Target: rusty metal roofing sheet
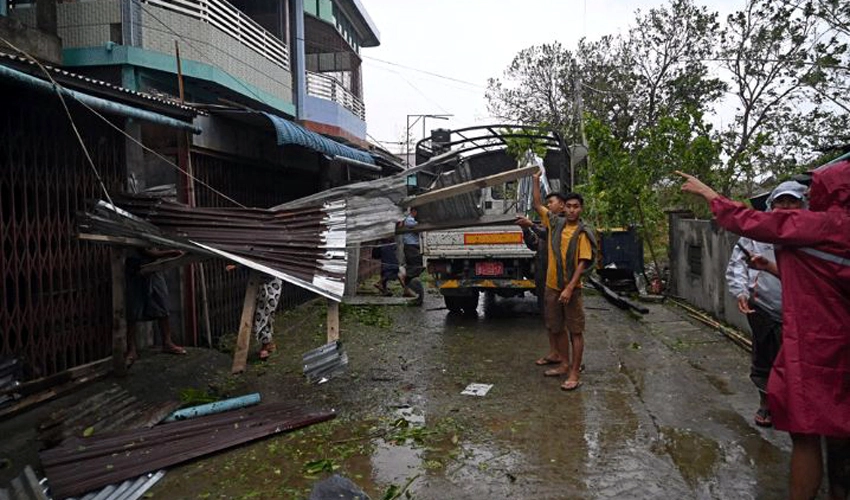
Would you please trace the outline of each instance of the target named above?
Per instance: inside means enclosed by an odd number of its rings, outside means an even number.
[[[241,410],[160,425],[150,429],[125,431],[103,436],[72,440],[60,447],[41,452],[40,456],[53,496],[63,498],[80,494],[190,460],[264,437],[332,419],[335,415],[334,411],[320,411],[305,409],[290,402],[257,406]]]
[[[195,114],[205,114],[197,108],[179,102],[176,98],[166,98],[147,93],[129,89],[100,80],[92,78],[42,63],[42,66],[48,70],[54,78],[62,78],[72,82],[76,81],[78,86],[91,87],[99,87],[105,90],[126,95],[129,98],[137,98],[161,105],[168,106],[184,112]],[[41,78],[45,77],[43,71],[31,60],[22,56],[0,52],[0,61],[4,60],[19,66],[31,66],[30,73]]]
[[[148,242],[153,246],[175,248],[202,255],[221,257],[339,301],[344,291],[347,261],[346,242],[346,214],[345,201],[332,202],[290,210],[204,208],[192,207],[161,199],[141,196],[127,196],[119,199],[120,209],[102,201],[92,210],[80,216],[78,222],[81,233],[134,238]]]

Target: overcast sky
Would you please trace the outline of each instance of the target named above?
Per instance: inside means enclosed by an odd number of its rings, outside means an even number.
[[[381,47],[361,49],[368,135],[374,140],[392,142],[403,140],[407,114],[453,114],[449,121],[427,119],[427,130],[440,127],[455,128],[492,122],[487,112],[484,92],[488,77],[499,77],[518,51],[529,46],[557,41],[572,50],[583,35],[592,40],[606,34],[626,33],[637,9],[645,10],[664,4],[659,0],[361,0],[381,34]],[[724,17],[744,5],[744,0],[712,0],[707,3]],[[417,141],[422,135],[422,122],[410,129]],[[399,152],[399,145],[385,144],[392,152]]]

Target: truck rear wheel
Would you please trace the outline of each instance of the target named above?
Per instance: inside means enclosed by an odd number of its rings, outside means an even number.
[[[479,298],[477,293],[473,296],[444,296],[445,303],[447,308],[450,312],[457,313],[463,312],[466,314],[472,314],[476,312]]]

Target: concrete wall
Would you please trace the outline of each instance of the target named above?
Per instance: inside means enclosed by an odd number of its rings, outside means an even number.
[[[734,298],[728,293],[725,278],[725,271],[734,245],[739,237],[720,228],[713,221],[684,218],[673,216],[670,221],[670,285],[671,293],[708,312],[720,320],[749,332],[749,327],[745,318],[738,310]]]
[[[15,18],[0,16],[0,36],[9,41],[17,47],[37,58],[55,64],[62,64],[61,40],[56,36],[45,33],[33,27],[35,23],[35,9],[26,9],[33,12],[32,24],[28,24]],[[14,53],[16,52],[4,44],[0,44],[0,51]]]

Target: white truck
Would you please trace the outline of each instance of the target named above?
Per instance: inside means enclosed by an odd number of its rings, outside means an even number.
[[[479,292],[487,292],[503,297],[521,296],[527,292],[537,293],[536,271],[539,266],[536,252],[524,245],[522,229],[515,225],[501,226],[476,227],[424,232],[422,238],[422,251],[427,270],[432,277],[434,285],[444,297],[446,306],[452,312],[462,312],[473,314],[479,302]],[[516,203],[505,199],[504,193],[512,191],[511,184],[483,189],[481,198],[485,208],[485,215],[503,215],[510,212],[513,205],[515,213]]]
[[[420,207],[419,214],[424,223],[433,228],[421,234],[421,249],[427,272],[432,276],[434,285],[444,297],[447,308],[453,312],[475,313],[481,292],[506,297],[522,296],[529,291],[541,297],[544,277],[537,270],[545,268],[545,262],[538,262],[538,253],[524,245],[522,228],[512,224],[515,215],[526,215],[531,209],[531,178],[527,177],[502,184],[491,185],[483,179],[517,168],[517,160],[508,150],[520,151],[527,147],[522,164],[545,169],[550,180],[543,179],[541,188],[547,193],[551,181],[553,188],[573,185],[573,165],[569,149],[557,133],[535,127],[518,125],[486,125],[453,130],[437,129],[416,145],[416,164],[423,167],[408,178],[408,187],[415,194],[463,183],[481,181],[482,188],[459,198],[447,199]],[[456,229],[463,221],[473,221],[471,226]]]

